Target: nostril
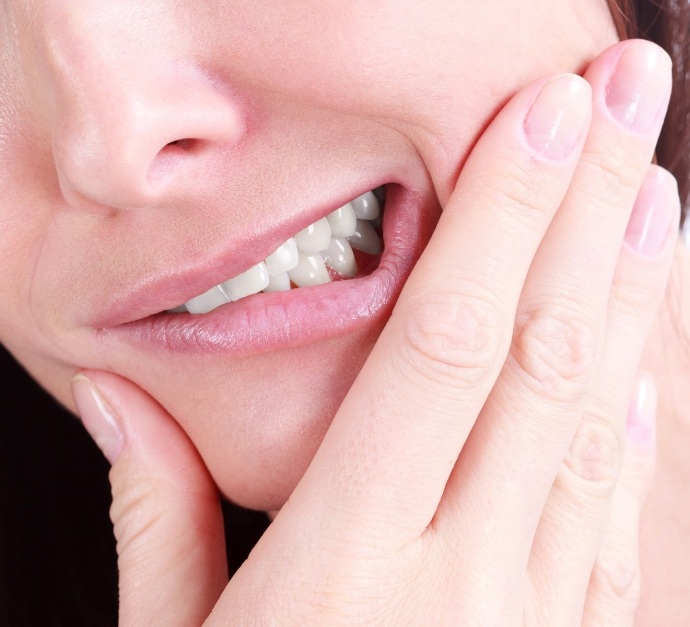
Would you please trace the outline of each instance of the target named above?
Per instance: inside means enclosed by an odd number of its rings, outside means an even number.
[[[160,71],[125,71],[109,76],[108,85],[88,90],[76,97],[60,102],[54,122],[54,156],[64,193],[77,192],[71,198],[83,197],[103,206],[118,209],[132,209],[150,206],[160,201],[197,191],[199,180],[214,182],[212,177],[200,179],[202,173],[217,169],[214,165],[227,157],[227,147],[237,144],[244,132],[242,110],[238,102],[206,77],[200,69],[174,66]]]
[[[168,143],[166,147],[176,147],[182,150],[189,151],[193,148],[194,144],[198,141],[193,139],[187,138],[183,139],[175,140]]]
[[[167,181],[175,177],[175,172],[193,155],[197,154],[201,151],[203,142],[202,140],[190,138],[184,138],[169,142],[159,151],[150,165],[147,176],[149,184],[155,186],[161,186]]]

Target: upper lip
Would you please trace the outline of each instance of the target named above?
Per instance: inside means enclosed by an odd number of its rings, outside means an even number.
[[[99,306],[100,315],[89,325],[95,328],[108,328],[139,320],[175,307],[203,293],[212,287],[241,273],[262,260],[295,233],[360,195],[384,184],[397,182],[393,177],[372,179],[337,197],[325,199],[319,206],[313,206],[290,217],[276,216],[269,232],[239,233],[235,234],[232,242],[204,257],[181,261],[181,266],[172,270],[168,268],[143,277],[124,294],[115,294]]]

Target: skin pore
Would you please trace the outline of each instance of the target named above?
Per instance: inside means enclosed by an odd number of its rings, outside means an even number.
[[[377,184],[394,182],[417,199],[414,209],[425,216],[424,231],[447,198],[464,158],[489,119],[517,88],[546,73],[578,70],[616,38],[605,2],[430,2],[337,3],[211,2],[201,7],[183,2],[91,3],[81,0],[37,3],[5,0],[2,29],[15,37],[3,37],[3,66],[7,68],[0,91],[0,175],[3,279],[0,288],[5,305],[0,322],[0,339],[50,392],[71,408],[68,381],[80,366],[113,371],[142,386],[176,418],[193,441],[223,493],[241,504],[264,509],[280,507],[305,469],[331,419],[384,323],[387,304],[350,333],[270,351],[186,353],[147,348],[92,329],[108,310],[134,291],[143,294],[154,279],[169,285],[156,310],[163,311],[194,295],[175,285],[177,276],[193,267],[209,267],[208,288],[248,267],[235,253],[281,243],[275,233],[297,225],[293,232]],[[169,142],[193,139],[190,151],[170,149]],[[227,269],[210,267],[222,255]],[[413,258],[399,264],[404,275]]]

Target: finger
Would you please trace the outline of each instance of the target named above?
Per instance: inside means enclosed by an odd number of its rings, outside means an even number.
[[[386,537],[394,543],[422,533],[434,515],[448,477],[466,437],[497,376],[508,348],[518,297],[531,260],[548,225],[567,190],[589,123],[591,103],[590,88],[580,77],[566,75],[529,85],[506,106],[480,139],[464,167],[434,235],[401,294],[392,317],[335,418],[314,461],[292,497],[306,501],[328,493],[328,519],[349,520],[344,527],[358,534],[360,525],[385,519]]]
[[[656,392],[653,379],[648,373],[640,373],[636,382],[636,391],[628,418],[626,445],[621,475],[614,492],[607,526],[588,586],[583,617],[583,627],[597,627],[601,625],[620,627],[634,624],[640,591],[639,544],[639,524],[641,509],[651,483],[655,459],[655,426]]]
[[[672,175],[657,166],[651,166],[636,203],[613,283],[609,305],[605,344],[601,367],[581,421],[564,462],[560,468],[542,516],[534,543],[530,566],[530,576],[536,589],[547,590],[554,609],[566,611],[569,605],[579,616],[586,591],[592,564],[597,555],[608,517],[612,495],[622,462],[625,418],[642,349],[658,305],[663,295],[672,259],[680,210],[676,183]],[[645,227],[647,241],[640,241],[640,225]],[[560,537],[560,550],[553,551],[554,541]]]
[[[117,542],[120,594],[119,618],[122,625],[200,625],[211,611],[228,580],[225,558],[223,523],[217,491],[197,452],[179,427],[163,409],[132,383],[109,373],[89,371],[74,377],[73,394],[84,424],[113,465],[110,474],[113,497],[111,512]]]
[[[449,482],[437,520],[437,527],[457,528],[457,520],[472,502],[470,526],[482,520],[492,520],[491,534],[503,538],[510,547],[491,542],[497,556],[506,555],[505,550],[521,551],[518,562],[526,565],[532,538],[548,493],[583,412],[601,359],[611,282],[628,218],[649,163],[667,104],[671,73],[667,54],[651,44],[625,42],[607,51],[594,62],[585,76],[593,88],[593,119],[581,158],[567,194],[534,259],[521,296],[511,348],[503,370]],[[649,67],[644,96],[653,104],[645,103],[655,114],[643,131],[621,123],[611,113],[611,86],[621,70],[626,50],[633,58],[628,60],[642,73]],[[644,46],[643,57],[650,55],[657,62],[641,61],[634,47]],[[654,280],[659,281],[661,266],[655,268]]]

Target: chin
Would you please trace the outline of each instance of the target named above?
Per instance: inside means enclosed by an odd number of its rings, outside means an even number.
[[[154,369],[133,373],[129,376],[162,404],[178,422],[193,442],[224,497],[240,506],[262,510],[276,510],[282,507],[308,467],[341,403],[361,369],[383,326],[382,320],[375,328],[304,346],[245,358],[240,360],[218,356],[194,360],[194,366],[182,373],[170,373],[165,377]],[[170,383],[190,376],[194,373],[195,385],[182,388]]]

